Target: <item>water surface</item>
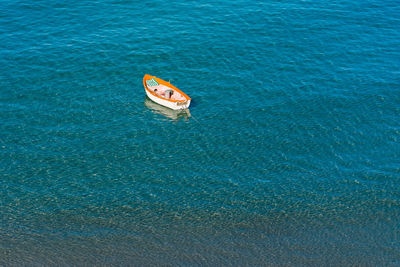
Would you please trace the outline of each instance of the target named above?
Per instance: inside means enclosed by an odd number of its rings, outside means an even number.
[[[397,1],[271,1],[144,1],[0,1],[0,213],[0,265],[240,265],[313,266],[329,265],[400,266],[400,144],[400,71],[400,9]],[[176,113],[156,105],[145,98],[142,79],[145,72],[170,81],[193,99],[189,113]]]

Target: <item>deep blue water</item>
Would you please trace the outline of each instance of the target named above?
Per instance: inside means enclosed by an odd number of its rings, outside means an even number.
[[[125,0],[71,1],[2,1],[0,6],[0,265],[202,265],[215,266],[238,265],[319,266],[323,265],[400,266],[400,2],[375,0],[307,1],[129,1]],[[193,99],[190,113],[175,113],[146,100],[142,82],[145,72],[170,81]]]

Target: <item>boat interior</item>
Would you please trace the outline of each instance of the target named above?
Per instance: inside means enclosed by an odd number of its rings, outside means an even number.
[[[186,98],[181,94],[177,91],[165,85],[157,83],[154,79],[153,79],[146,81],[147,87],[150,90],[154,93],[159,96],[167,99],[179,101],[180,100],[186,100]]]
[[[167,99],[176,100],[185,100],[185,97],[175,90],[167,86],[159,84],[160,85],[153,86],[149,86],[147,87],[157,95]]]

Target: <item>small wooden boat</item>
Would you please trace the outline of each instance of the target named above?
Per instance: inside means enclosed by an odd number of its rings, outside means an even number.
[[[189,107],[191,100],[192,99],[180,90],[168,82],[154,76],[146,74],[143,79],[143,82],[147,96],[153,101],[159,104],[174,110],[185,109]]]

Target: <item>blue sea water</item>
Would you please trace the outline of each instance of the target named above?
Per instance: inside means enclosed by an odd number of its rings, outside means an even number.
[[[289,1],[268,0],[140,1],[117,0],[79,1],[40,0],[1,1],[0,8],[0,266],[29,265],[195,265],[218,266],[244,265],[289,266],[310,265],[400,266],[400,2],[391,0]],[[145,72],[170,81],[193,99],[189,113],[174,112],[157,105],[145,97],[142,81]]]

